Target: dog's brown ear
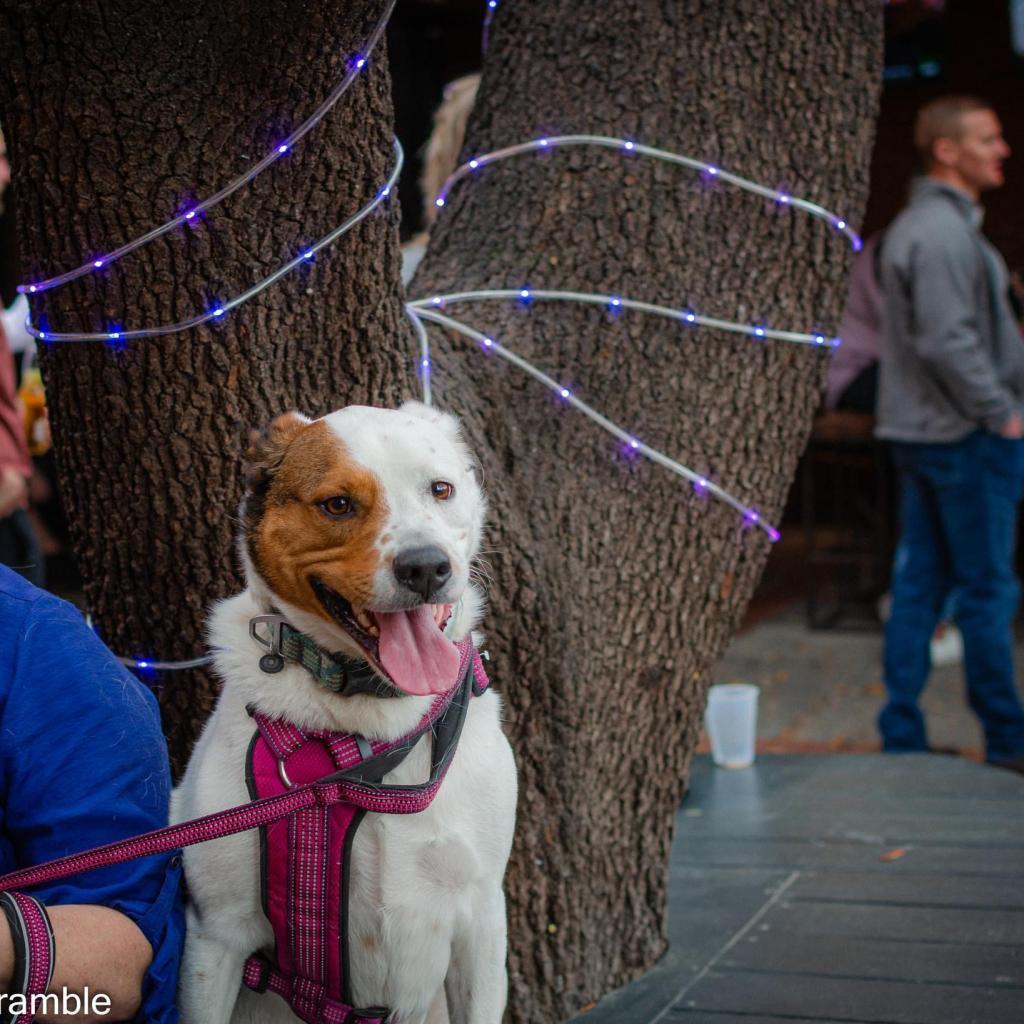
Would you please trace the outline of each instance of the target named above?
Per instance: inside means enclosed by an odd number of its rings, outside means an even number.
[[[250,487],[272,476],[280,466],[287,448],[301,430],[312,421],[297,411],[291,411],[282,414],[275,418],[263,432],[254,430],[250,432],[248,445],[244,453],[246,482]]]

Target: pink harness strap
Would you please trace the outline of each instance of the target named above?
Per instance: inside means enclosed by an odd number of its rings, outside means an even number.
[[[352,1004],[347,935],[350,849],[365,810],[410,814],[427,807],[436,795],[453,756],[471,695],[483,692],[487,685],[486,673],[472,645],[464,644],[457,684],[448,692],[435,698],[426,715],[411,732],[393,741],[370,741],[351,735],[304,731],[291,724],[255,715],[258,728],[247,757],[247,780],[251,795],[259,800],[276,798],[315,779],[334,773],[375,789],[381,799],[371,807],[365,799],[313,806],[261,828],[262,902],[276,939],[272,959],[259,955],[248,958],[243,975],[244,984],[257,991],[273,991],[285,998],[296,1015],[309,1024],[349,1024],[356,1021],[383,1023],[389,1012],[381,1007],[357,1009]],[[430,779],[417,787],[384,786],[379,783],[429,731],[434,737]]]

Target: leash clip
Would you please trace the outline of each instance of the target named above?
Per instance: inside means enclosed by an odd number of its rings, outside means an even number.
[[[266,614],[252,617],[249,622],[250,637],[268,652],[260,657],[259,666],[262,671],[269,674],[280,672],[284,667],[284,658],[281,653],[282,630],[285,623],[284,617],[278,614]],[[261,636],[257,628],[262,625],[267,626],[269,630],[269,637]]]

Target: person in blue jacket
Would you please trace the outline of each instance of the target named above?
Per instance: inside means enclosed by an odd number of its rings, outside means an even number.
[[[167,825],[170,785],[167,751],[154,696],[116,661],[73,606],[37,588],[6,567],[0,566],[0,874]],[[43,902],[54,932],[54,971],[48,992],[102,993],[110,998],[110,1008],[79,1019],[175,1024],[177,976],[184,935],[180,857],[168,854],[147,857],[31,888],[28,894]],[[15,957],[11,926],[0,913],[0,993],[11,994]]]

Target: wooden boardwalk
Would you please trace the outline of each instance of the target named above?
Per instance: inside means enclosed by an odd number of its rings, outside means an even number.
[[[578,1019],[579,1024],[777,1024],[804,1020],[825,1024],[1024,1024],[1024,777],[959,759],[933,755],[847,755],[764,756],[750,769],[733,772],[713,768],[706,757],[695,760],[690,793],[679,814],[670,882],[670,949],[661,962],[636,983],[612,995]]]

